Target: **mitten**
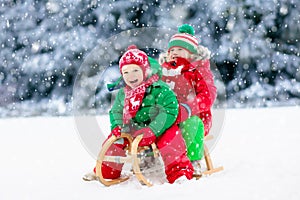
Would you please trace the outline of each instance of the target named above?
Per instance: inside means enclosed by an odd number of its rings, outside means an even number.
[[[114,128],[111,132],[109,136],[110,137],[113,135],[117,137],[120,137],[121,135],[121,128],[118,126]]]
[[[104,141],[102,144],[103,146],[107,141],[107,140],[113,136],[113,135],[117,137],[120,137],[121,135],[121,129],[118,125],[117,127],[115,127]]]
[[[180,57],[179,56],[176,60],[176,66],[183,66],[183,70],[191,68],[190,67],[191,63],[188,59]]]
[[[191,111],[190,107],[186,104],[180,103],[179,108],[179,112],[175,123],[178,124],[184,121],[189,117],[191,116]]]
[[[156,137],[152,130],[148,127],[147,127],[136,131],[133,135],[133,137],[137,137],[138,135],[143,134],[143,137],[139,144],[139,146],[148,146],[155,142],[156,138]]]

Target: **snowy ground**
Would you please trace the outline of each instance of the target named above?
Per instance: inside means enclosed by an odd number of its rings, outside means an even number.
[[[238,200],[269,199],[283,199],[296,200],[300,199],[300,172],[299,168],[300,160],[300,131],[299,127],[300,107],[282,108],[252,109],[230,109],[226,111],[226,118],[222,132],[222,136],[211,154],[215,165],[224,165],[225,171],[197,180],[187,181],[173,185],[166,183],[149,188],[141,185],[134,179],[118,186],[104,187],[98,182],[85,182],[81,180],[82,175],[91,169],[96,162],[84,148],[77,134],[73,117],[61,117],[55,118],[47,117],[0,119],[0,155],[1,159],[0,168],[0,200],[15,199],[29,199],[33,200],[46,199],[140,199],[184,199],[188,198],[211,199],[234,199]]]

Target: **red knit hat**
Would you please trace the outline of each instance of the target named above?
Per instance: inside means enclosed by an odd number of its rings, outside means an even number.
[[[122,72],[122,68],[124,65],[133,64],[140,66],[144,73],[144,78],[146,78],[146,72],[150,67],[149,60],[148,62],[148,57],[146,53],[138,49],[137,48],[135,45],[130,45],[127,49],[127,50],[122,56],[120,59],[119,64],[120,71]]]

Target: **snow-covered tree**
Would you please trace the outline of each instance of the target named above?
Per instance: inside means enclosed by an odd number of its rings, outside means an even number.
[[[22,110],[22,105],[33,105],[42,107],[41,112],[52,114],[68,114],[71,110],[72,90],[76,76],[81,65],[91,51],[108,38],[130,29],[146,27],[153,27],[175,31],[180,24],[189,23],[195,28],[196,34],[201,44],[209,48],[213,54],[213,59],[221,74],[226,87],[228,102],[230,106],[264,106],[277,104],[299,104],[300,92],[300,57],[299,53],[300,45],[299,41],[300,33],[300,2],[295,0],[167,0],[140,0],[136,1],[118,0],[113,1],[105,0],[72,0],[59,1],[55,0],[37,1],[5,0],[0,3],[0,93],[0,104],[2,111],[6,105],[9,109]],[[105,97],[102,84],[94,91],[99,95]],[[3,115],[19,115],[18,112],[3,112]],[[120,45],[115,44],[114,48],[121,52]],[[169,35],[165,35],[164,41],[168,39]],[[91,69],[98,65],[91,64]],[[90,77],[98,74],[90,73]]]

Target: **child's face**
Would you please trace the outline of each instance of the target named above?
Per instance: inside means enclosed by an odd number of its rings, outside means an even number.
[[[168,53],[168,61],[177,61],[175,60],[179,57],[187,59],[191,58],[190,57],[190,55],[189,50],[188,52],[185,48],[179,47],[174,47],[170,49]]]
[[[123,65],[121,72],[122,70],[122,75],[125,82],[129,87],[134,88],[140,85],[143,81],[143,71],[138,65],[134,64]]]

